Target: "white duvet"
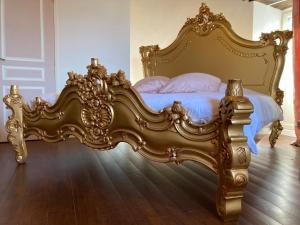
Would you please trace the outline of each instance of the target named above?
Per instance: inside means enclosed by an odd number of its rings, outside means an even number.
[[[146,104],[155,111],[159,111],[165,107],[171,105],[175,101],[181,101],[182,105],[187,109],[189,115],[195,123],[196,122],[201,123],[210,121],[218,116],[218,108],[220,100],[224,97],[225,88],[221,88],[219,92],[210,92],[188,93],[155,94],[141,93],[141,97],[142,96]],[[251,124],[244,127],[244,133],[248,138],[248,144],[252,152],[256,154],[258,150],[254,139],[257,133],[265,126],[275,120],[283,120],[283,114],[281,109],[271,97],[249,90],[245,89],[244,94],[251,101],[254,106],[254,112],[250,115],[251,120]]]
[[[181,101],[182,105],[187,109],[189,115],[194,122],[201,123],[207,123],[218,116],[218,108],[220,100],[224,97],[225,89],[226,85],[223,84],[218,92],[181,93],[157,94],[140,93],[147,105],[155,111],[159,111],[165,107],[172,105],[174,101]],[[254,138],[259,131],[265,126],[275,120],[283,120],[283,114],[280,108],[270,96],[263,95],[250,90],[244,89],[244,95],[248,97],[254,106],[254,111],[251,115],[251,124],[244,127],[244,133],[248,138],[248,145],[253,153],[257,153],[258,151]],[[57,95],[53,94],[42,96],[42,98],[51,104],[55,103]]]

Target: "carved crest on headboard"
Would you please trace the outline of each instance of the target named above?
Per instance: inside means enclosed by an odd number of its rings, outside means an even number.
[[[225,25],[229,28],[231,28],[231,26],[222,13],[217,14],[213,14],[210,10],[210,8],[204,3],[202,3],[199,9],[199,14],[198,14],[193,18],[187,18],[187,20],[183,28],[189,25],[191,25],[193,26],[192,30],[198,33],[207,32],[213,30],[215,27],[215,22],[220,22]]]
[[[294,32],[286,30],[284,31],[274,31],[270,33],[262,33],[261,38],[260,36],[260,41],[262,45],[274,45],[275,47],[275,57],[282,54],[283,55],[285,55],[288,49],[288,43],[291,38],[292,38]],[[278,42],[275,41],[279,40],[278,41]]]

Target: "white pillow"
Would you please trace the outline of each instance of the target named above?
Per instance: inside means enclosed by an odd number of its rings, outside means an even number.
[[[170,78],[162,76],[150,76],[152,77],[147,77],[137,82],[134,86],[134,87],[138,92],[145,93],[158,93],[159,90],[167,84],[170,79]]]
[[[221,82],[220,78],[208,74],[202,73],[188,73],[177,76],[169,80],[169,81],[164,87],[159,90],[159,93],[189,93],[193,92],[212,91],[218,91],[221,84]]]

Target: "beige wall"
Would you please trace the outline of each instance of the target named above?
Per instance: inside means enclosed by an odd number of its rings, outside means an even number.
[[[142,69],[142,65],[140,59],[139,49],[140,45],[158,44],[162,47],[165,47],[172,42],[185,22],[187,17],[194,17],[198,12],[199,7],[204,0],[131,0],[130,13],[130,60],[131,80],[134,82],[142,78],[143,74]],[[247,1],[237,0],[206,0],[206,2],[213,12],[217,13],[222,12],[231,23],[234,30],[243,37],[248,38],[252,38],[252,12],[253,4]]]
[[[255,1],[253,7],[253,33],[252,38],[255,40],[259,40],[259,36],[260,37],[262,32],[268,32],[276,30],[281,29],[281,21],[282,11],[273,7],[265,5],[265,4],[258,2]]]
[[[253,13],[253,39],[258,40],[262,32],[269,32],[280,29],[292,29],[292,27],[288,25],[286,21],[283,21],[284,15],[292,11],[290,10],[282,11],[258,2],[254,2]],[[285,95],[282,107],[284,115],[284,119],[283,124],[284,129],[283,134],[291,136],[295,136],[294,129],[294,124],[293,101],[293,80],[292,57],[292,51],[289,49],[286,56],[286,62],[284,70],[281,79],[279,87],[283,90]],[[291,41],[289,47],[291,48]]]
[[[292,51],[292,39],[288,45],[289,49],[287,52],[285,67],[282,76],[281,81],[279,86],[283,90],[285,95],[283,104],[282,109],[283,107],[284,117],[283,125],[284,129],[284,134],[292,136],[295,136],[294,123],[294,100],[293,102],[294,96],[294,85],[293,72]],[[282,29],[287,29],[291,30],[292,28],[292,22],[288,20],[291,18],[292,13],[292,9],[288,9],[282,12]]]
[[[126,73],[129,79],[129,58],[130,52],[129,48],[130,44],[129,33],[129,12],[130,0],[55,0],[55,5],[56,59],[56,73],[57,91],[61,90],[64,86],[67,76],[67,72],[71,70],[81,73],[86,73],[86,66],[89,62],[91,57],[99,57],[100,63],[106,66],[109,72],[114,72],[122,68]]]

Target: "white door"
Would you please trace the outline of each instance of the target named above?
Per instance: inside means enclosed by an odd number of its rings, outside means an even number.
[[[1,5],[0,30],[0,92],[2,97],[0,107],[0,142],[6,141],[5,122],[10,112],[4,106],[2,99],[8,92],[11,84],[18,84],[21,92],[21,94],[27,102],[35,96],[40,96],[49,93],[55,93],[54,56],[54,0],[0,0]]]

